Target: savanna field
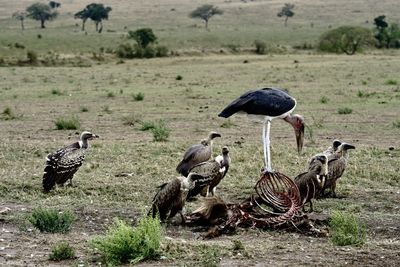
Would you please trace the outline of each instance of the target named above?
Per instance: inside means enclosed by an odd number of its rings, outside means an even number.
[[[375,1],[293,1],[295,14],[284,27],[284,19],[276,16],[286,1],[209,1],[225,12],[210,19],[208,32],[201,20],[189,18],[188,14],[204,1],[98,1],[112,8],[108,20],[103,21],[103,32],[98,34],[91,20],[86,21],[86,33],[81,31],[81,20],[74,19],[74,14],[92,2],[72,0],[60,1],[59,16],[53,21],[46,22],[46,29],[41,29],[38,21],[26,18],[23,32],[18,20],[11,17],[15,11],[24,10],[36,1],[0,1],[0,266],[98,266],[107,264],[92,244],[93,239],[104,235],[117,218],[134,227],[149,210],[157,186],[178,176],[175,169],[187,148],[205,138],[210,131],[218,131],[223,137],[215,139],[213,154],[218,155],[224,145],[229,147],[232,161],[229,171],[217,189],[217,195],[228,202],[239,203],[254,193],[254,187],[264,163],[260,124],[239,115],[224,119],[217,116],[224,107],[247,90],[270,86],[286,89],[297,101],[296,113],[303,115],[306,124],[303,154],[298,155],[292,127],[281,120],[274,120],[271,127],[272,157],[273,168],[292,178],[306,170],[309,159],[329,146],[335,138],[354,145],[357,149],[349,151],[348,166],[337,186],[338,198],[325,198],[314,200],[314,214],[328,216],[336,212],[353,215],[365,230],[363,243],[339,247],[330,237],[305,234],[299,231],[244,229],[238,228],[234,234],[203,240],[203,233],[175,223],[161,224],[161,244],[156,256],[140,262],[139,266],[396,266],[400,261],[400,140],[400,51],[396,49],[378,49],[371,47],[352,55],[319,52],[316,46],[322,33],[343,25],[361,26],[372,29],[374,18],[384,14],[390,22],[400,22],[400,7],[395,0]],[[84,162],[74,177],[72,186],[59,187],[45,194],[42,189],[42,178],[47,154],[76,141],[85,129],[101,137],[92,141]],[[120,59],[113,53],[121,43],[135,41],[126,39],[127,31],[146,27],[153,29],[159,44],[168,47],[169,57],[142,59]],[[44,233],[32,225],[32,212],[39,208],[54,209],[73,217],[71,227],[63,233]],[[62,242],[67,243],[75,250],[74,255],[63,261],[50,260],[54,247]],[[260,40],[266,43],[266,53],[258,56],[254,51],[254,40]],[[77,129],[57,130],[61,120],[72,120]],[[200,199],[186,203],[185,212],[191,212],[199,206]],[[28,51],[34,51],[39,64],[29,64]],[[162,125],[162,132],[146,131],[146,125]],[[157,134],[163,135],[163,141],[156,141]]]

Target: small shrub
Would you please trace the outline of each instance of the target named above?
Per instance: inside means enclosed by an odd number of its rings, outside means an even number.
[[[168,48],[166,46],[158,45],[160,46],[156,46],[156,57],[167,57],[168,55]]]
[[[355,215],[339,211],[333,211],[331,217],[329,224],[331,228],[332,232],[330,239],[333,244],[339,246],[344,246],[351,245],[360,246],[365,243],[366,235],[366,229],[365,225],[361,224],[359,220]]]
[[[80,108],[80,111],[83,112],[87,112],[90,110],[86,107],[84,106]]]
[[[62,96],[62,92],[58,89],[52,89],[51,93],[54,95],[60,96],[61,94]]]
[[[243,244],[240,240],[234,239],[236,240],[232,240],[232,250],[236,251],[239,250],[243,250],[245,249]]]
[[[132,126],[133,126],[137,123],[141,121],[140,120],[135,114],[130,114],[132,115],[125,116],[122,118],[123,122],[123,125]]]
[[[156,51],[153,46],[150,45],[146,47],[143,50],[143,57],[148,58],[152,58],[156,56]]]
[[[322,96],[320,99],[320,103],[324,104],[328,103],[329,100],[330,99],[325,96]]]
[[[69,211],[59,212],[54,209],[36,208],[38,209],[34,209],[28,220],[31,224],[41,232],[58,233],[65,233],[69,231],[72,224],[74,220],[74,215]]]
[[[254,44],[256,48],[255,50],[256,54],[262,54],[260,55],[266,54],[266,49],[267,47],[265,42],[259,40],[256,40],[255,39]]]
[[[390,79],[386,81],[385,84],[386,85],[397,85],[398,84],[397,80],[393,79]]]
[[[120,220],[116,220],[112,226],[108,230],[106,235],[94,238],[90,241],[90,245],[101,253],[108,265],[116,265],[126,263],[134,264],[145,260],[154,258],[158,255],[161,241],[163,235],[161,226],[158,218],[144,217],[139,221],[137,226],[133,228]]]
[[[133,94],[132,96],[134,101],[143,101],[144,99],[144,94],[140,92],[136,94]]]
[[[342,107],[344,108],[338,108],[338,114],[351,114],[353,110],[352,109],[347,107]]]
[[[17,118],[17,117],[14,113],[10,107],[6,107],[1,114],[1,117],[0,118],[4,120],[12,120]]]
[[[151,130],[153,134],[153,140],[158,142],[163,141],[167,141],[170,133],[170,129],[167,128],[164,121],[161,120],[157,122],[159,123],[154,124],[154,126]]]
[[[219,266],[220,264],[221,259],[220,256],[220,249],[217,248],[219,247],[213,246],[205,246],[205,245],[200,248],[200,266],[215,267]]]
[[[50,255],[49,254],[49,259],[55,261],[59,261],[64,260],[71,259],[75,258],[75,251],[73,247],[69,245],[70,244],[65,241],[64,241],[56,244],[52,249],[52,251]]]
[[[25,46],[24,45],[17,42],[15,44],[14,42],[14,47],[18,49],[25,49]]]
[[[180,75],[177,75],[175,79],[178,80],[182,80],[184,78]]]
[[[128,43],[124,43],[119,45],[116,50],[116,53],[119,58],[134,58],[135,52],[133,46]]]
[[[73,117],[69,118],[58,118],[55,122],[55,123],[57,130],[75,130],[80,128],[80,123],[78,118],[76,117]]]
[[[31,50],[28,50],[27,53],[28,62],[31,64],[37,64],[38,62],[38,57],[37,53]]]
[[[113,92],[108,92],[107,95],[107,97],[112,98],[116,97],[115,96],[115,93]]]
[[[155,128],[155,123],[150,121],[145,121],[141,123],[141,126],[139,130],[144,131],[153,130],[151,129]]]
[[[394,122],[393,123],[393,127],[398,128],[400,128],[400,121],[398,120]]]

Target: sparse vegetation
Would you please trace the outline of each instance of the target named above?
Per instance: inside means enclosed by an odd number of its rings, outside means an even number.
[[[329,98],[325,96],[321,96],[320,101],[320,103],[324,104],[328,103],[329,99]]]
[[[130,114],[130,115],[125,116],[122,118],[123,122],[123,125],[132,126],[136,125],[135,124],[140,122],[141,121],[139,117],[138,116],[134,114]]]
[[[225,120],[224,121],[220,126],[222,128],[230,128],[234,126],[236,126],[236,124],[235,124],[229,119]]]
[[[181,80],[184,78],[180,75],[178,75],[174,78],[177,80]]]
[[[108,230],[106,236],[100,236],[91,240],[90,244],[102,254],[106,263],[112,265],[116,265],[126,263],[134,264],[148,259],[152,259],[159,255],[160,244],[163,237],[163,232],[158,218],[144,217],[139,220],[139,221],[137,226],[133,228],[120,220],[116,220],[112,226]]]
[[[81,113],[82,112],[88,112],[89,110],[87,107],[83,106],[80,108]]]
[[[0,119],[5,120],[13,120],[17,118],[17,117],[14,113],[12,109],[10,107],[6,107],[0,115]]]
[[[393,127],[398,128],[400,128],[400,120],[395,121],[393,123]]]
[[[62,94],[62,93],[59,89],[55,89],[55,88],[51,90],[51,94],[59,96],[63,95]]]
[[[385,84],[386,85],[397,85],[398,83],[398,81],[394,79],[390,79],[386,81]]]
[[[107,97],[110,98],[114,98],[116,96],[114,92],[109,91],[108,93],[107,91]]]
[[[75,250],[68,242],[64,241],[57,243],[52,249],[50,256],[49,254],[49,259],[55,261],[60,261],[64,260],[71,259],[75,258]]]
[[[56,119],[55,123],[57,131],[58,130],[76,130],[80,128],[80,122],[78,118],[76,117],[74,117],[66,118],[63,117],[61,118]]]
[[[170,133],[170,129],[168,128],[163,120],[159,120],[159,121],[155,123],[153,128],[151,130],[153,134],[153,140],[159,142],[167,141]]]
[[[54,209],[36,208],[28,218],[28,221],[36,228],[41,232],[56,233],[65,233],[69,231],[71,227],[74,220],[74,215],[70,211],[66,211],[60,212]]]
[[[364,244],[366,239],[366,227],[359,220],[355,215],[339,211],[333,211],[331,214],[331,219],[329,223],[331,228],[332,234],[330,238],[331,242],[335,245],[340,246],[347,246],[349,245],[360,246]]]
[[[155,128],[155,123],[151,121],[142,121],[141,124],[140,130],[142,131],[146,131],[151,130],[154,128]]]
[[[219,266],[220,260],[221,262],[220,255],[220,250],[215,246],[208,246],[204,245],[200,247],[200,263],[199,261],[200,266],[215,267]]]
[[[134,101],[143,101],[144,99],[144,94],[142,92],[138,92],[138,93],[132,95]]]
[[[208,25],[209,21],[213,16],[218,15],[222,15],[223,13],[223,11],[217,7],[214,6],[209,4],[204,4],[191,12],[189,15],[190,18],[199,18],[205,21],[205,28],[208,29]]]
[[[346,107],[341,107],[343,108],[338,108],[338,114],[350,114],[354,111],[350,108]]]

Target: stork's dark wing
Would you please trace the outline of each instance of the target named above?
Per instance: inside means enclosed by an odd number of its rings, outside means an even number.
[[[49,191],[53,188],[55,184],[63,184],[68,180],[72,178],[75,173],[79,168],[81,166],[85,156],[84,154],[85,150],[80,148],[79,144],[78,142],[64,148],[60,149],[55,152],[48,155],[46,159],[46,166],[44,170],[43,181],[43,186],[45,191]]]
[[[281,115],[291,110],[295,107],[296,103],[295,99],[287,94],[286,92],[280,89],[272,88],[264,88],[262,89],[249,91],[244,94],[227,106],[218,116],[227,118],[235,113],[240,112],[245,112],[249,114],[260,115],[272,116],[273,117]]]

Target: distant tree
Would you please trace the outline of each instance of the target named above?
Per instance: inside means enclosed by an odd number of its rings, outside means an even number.
[[[206,4],[199,7],[190,13],[189,16],[191,18],[199,18],[205,21],[205,28],[208,29],[208,25],[209,19],[215,15],[222,15],[223,13],[223,11],[219,9],[219,8],[209,4]]]
[[[53,9],[59,8],[61,5],[60,3],[54,1],[50,1],[49,4],[49,6]]]
[[[99,33],[103,32],[102,31],[103,27],[102,20],[107,20],[109,16],[109,12],[113,9],[110,7],[105,7],[103,4],[93,3],[88,5],[83,10],[78,12],[75,14],[75,18],[83,19],[82,20],[82,30],[84,30],[86,22],[89,18],[95,22],[96,30]]]
[[[27,15],[27,13],[22,11],[18,11],[14,13],[13,13],[12,17],[15,19],[20,20],[22,30],[24,30],[24,20],[26,19]]]
[[[361,50],[362,47],[369,46],[373,46],[374,41],[373,36],[371,30],[366,28],[354,26],[343,26],[338,28],[330,30],[322,35],[320,39],[319,48],[321,51],[341,53],[345,53],[349,55],[355,54],[356,52]]]
[[[385,17],[386,16],[382,15],[377,17],[374,20],[374,24],[376,25],[376,29],[375,34],[374,36],[377,41],[377,47],[380,48],[400,48],[400,29],[398,25],[399,24],[394,23],[390,24],[385,21]]]
[[[41,28],[45,28],[45,23],[46,21],[50,21],[54,19],[58,16],[58,12],[54,10],[48,5],[41,3],[35,3],[31,5],[26,9],[27,13],[27,17],[28,17],[32,19],[37,20],[41,22]]]
[[[157,39],[151,28],[143,28],[135,31],[129,31],[128,34],[129,34],[128,38],[132,38],[132,39],[136,40],[136,41],[140,47],[145,48],[151,43],[154,43]]]
[[[287,22],[289,17],[292,17],[296,14],[293,11],[293,10],[295,6],[294,4],[286,3],[285,4],[277,15],[279,17],[285,17],[285,21],[284,23],[285,27],[287,26]]]

